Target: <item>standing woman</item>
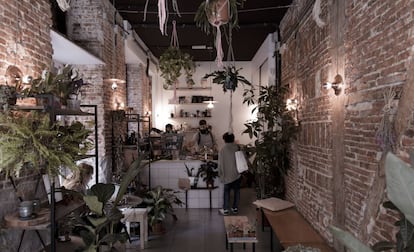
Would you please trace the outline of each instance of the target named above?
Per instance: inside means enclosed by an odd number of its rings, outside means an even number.
[[[240,189],[241,177],[237,169],[235,157],[235,152],[239,150],[239,146],[234,143],[234,134],[228,132],[223,135],[223,139],[225,143],[223,147],[220,151],[218,157],[218,162],[219,176],[222,183],[224,183],[223,204],[223,209],[220,209],[221,214],[225,215],[229,215],[230,195],[230,191],[233,190],[234,196],[233,202],[231,210],[233,214],[238,214],[238,207],[240,199]]]

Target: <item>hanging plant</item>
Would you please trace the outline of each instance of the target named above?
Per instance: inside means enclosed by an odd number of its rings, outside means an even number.
[[[223,53],[221,37],[221,26],[228,27],[228,31],[230,39],[229,44],[231,47],[231,33],[233,28],[238,26],[238,17],[237,6],[242,4],[247,0],[206,0],[201,3],[195,15],[194,21],[196,22],[196,26],[202,28],[200,29],[208,35],[212,29],[215,39],[215,45],[217,54],[216,59],[218,67],[222,67],[223,65],[222,59],[224,54]]]
[[[235,91],[238,86],[239,81],[240,82],[247,85],[251,86],[251,83],[244,77],[240,75],[239,76],[239,71],[243,68],[236,69],[236,67],[234,66],[228,66],[223,68],[225,69],[223,70],[219,70],[209,74],[205,74],[204,78],[214,77],[213,78],[212,82],[217,84],[222,85],[223,91],[225,92],[228,90]]]
[[[196,66],[192,59],[192,56],[187,53],[183,53],[180,49],[176,47],[170,46],[160,57],[159,61],[159,65],[161,73],[161,77],[165,78],[164,88],[167,89],[178,81],[178,79],[181,75],[182,69],[185,73],[187,85],[196,85],[192,77],[195,71]]]
[[[208,35],[215,26],[230,24],[233,28],[238,26],[238,15],[237,6],[243,6],[243,3],[247,0],[206,0],[201,3],[195,15],[194,19],[197,27],[201,28],[202,31]]]

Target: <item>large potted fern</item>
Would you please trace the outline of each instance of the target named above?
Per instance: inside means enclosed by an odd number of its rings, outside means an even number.
[[[79,159],[92,148],[92,144],[88,138],[90,132],[81,122],[73,122],[69,125],[65,126],[51,123],[48,114],[36,112],[27,113],[17,112],[10,112],[8,113],[0,113],[0,148],[1,152],[0,159],[0,172],[4,172],[7,176],[18,177],[24,168],[34,169],[47,174],[53,177],[58,175],[61,166],[76,169],[75,161]]]

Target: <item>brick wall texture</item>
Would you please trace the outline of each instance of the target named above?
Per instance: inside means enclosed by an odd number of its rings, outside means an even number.
[[[385,192],[383,158],[385,153],[376,139],[376,134],[384,114],[384,95],[392,86],[398,95],[392,101],[393,107],[390,112],[392,117],[398,111],[399,97],[410,84],[407,79],[410,68],[411,51],[413,46],[413,15],[414,1],[405,0],[367,1],[335,1],[321,0],[321,11],[320,18],[327,24],[321,28],[317,25],[312,15],[313,1],[305,1],[294,0],[280,27],[282,43],[282,85],[288,85],[299,100],[299,116],[301,131],[297,141],[293,145],[292,166],[287,178],[288,189],[287,196],[326,239],[332,242],[332,238],[327,228],[331,224],[336,224],[349,231],[366,244],[371,244],[384,240],[394,240],[393,224],[396,219],[395,213],[381,209],[380,204],[386,200]],[[413,146],[413,136],[406,132],[412,132],[413,125],[409,123],[397,133],[397,147],[395,151],[400,157],[407,157],[407,149]],[[322,88],[322,83],[332,79],[339,72],[344,78],[345,88],[339,96]],[[412,119],[412,106],[408,117]],[[340,194],[344,200],[339,202]]]
[[[99,65],[75,65],[84,80],[90,84],[81,90],[81,96],[82,104],[88,104],[97,105],[98,121],[98,139],[100,168],[99,181],[104,182],[109,181],[111,176],[112,136],[112,128],[111,111],[124,108],[127,104],[127,83],[120,83],[115,91],[111,89],[111,82],[105,81],[110,78],[126,80],[126,73],[122,25],[122,19],[119,14],[114,15],[114,8],[109,1],[90,0],[86,1],[71,1],[71,9],[66,13],[67,21],[67,37],[102,60],[105,64]],[[37,78],[43,70],[53,68],[52,57],[53,51],[50,38],[50,27],[52,26],[51,1],[47,0],[30,1],[26,0],[10,1],[0,0],[0,67],[0,72],[4,74],[10,65],[16,65],[23,73]],[[4,215],[17,211],[18,201],[18,194],[25,199],[31,199],[35,197],[46,197],[42,181],[38,183],[37,174],[23,173],[20,178],[16,179],[16,183],[19,193],[15,193],[11,183],[4,175],[0,175],[0,200],[2,204],[0,211],[0,218],[3,219]],[[21,230],[8,231],[6,236],[1,235],[0,251],[11,251],[18,246]],[[21,251],[31,251],[40,249],[41,245],[34,232],[26,232],[25,239],[33,242],[23,242]],[[46,243],[49,239],[49,232],[42,230],[41,235]],[[4,84],[7,79],[0,77],[0,84]],[[90,120],[78,116],[77,120]],[[34,192],[37,182],[39,191]]]

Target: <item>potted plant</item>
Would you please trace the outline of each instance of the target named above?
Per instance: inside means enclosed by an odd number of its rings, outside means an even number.
[[[199,169],[200,173],[200,177],[204,179],[202,180],[205,181],[208,188],[213,188],[214,186],[214,179],[218,177],[217,164],[217,163],[210,161],[207,162],[202,164],[201,164]]]
[[[76,121],[66,126],[50,123],[49,115],[37,112],[25,113],[11,112],[9,113],[0,113],[0,148],[3,152],[0,156],[0,172],[4,172],[8,176],[18,176],[24,167],[29,167],[41,171],[45,168],[45,172],[53,177],[59,174],[60,167],[64,166],[72,169],[76,169],[75,161],[78,160],[92,148],[92,144],[88,138],[90,131],[81,123]]]
[[[239,74],[239,70],[240,72],[241,68],[237,69],[236,68],[235,66],[227,66],[222,70],[214,71],[213,73],[207,74],[203,77],[206,78],[213,77],[213,78],[212,82],[217,84],[222,85],[223,91],[224,92],[229,91],[227,90],[235,91],[238,86],[239,81],[240,82],[249,86],[251,86],[251,83],[244,77],[240,75]]]
[[[181,71],[185,71],[186,81],[187,85],[192,86],[196,83],[194,81],[191,76],[195,73],[196,66],[192,59],[192,56],[186,53],[184,53],[177,47],[170,46],[160,57],[159,61],[159,65],[161,73],[161,77],[165,78],[164,88],[167,89],[171,86],[177,83],[178,79],[181,75]]]
[[[174,204],[180,206],[184,204],[175,194],[176,193],[174,190],[158,186],[148,191],[143,199],[144,203],[148,206],[148,218],[149,224],[153,232],[158,232],[156,231],[164,232],[163,222],[168,215],[171,215],[176,221],[177,218],[174,212],[173,206]]]
[[[103,245],[111,248],[118,242],[125,243],[129,237],[129,236],[122,222],[123,214],[118,208],[124,197],[128,187],[135,178],[143,169],[148,164],[139,158],[130,165],[127,171],[122,178],[119,189],[114,201],[110,203],[109,202],[115,191],[115,185],[99,183],[92,186],[90,190],[82,197],[89,210],[83,215],[76,218],[75,233],[82,237],[85,246],[83,251],[99,251],[99,248]]]
[[[80,77],[77,71],[70,65],[67,65],[60,69],[59,69],[57,75],[47,70],[44,70],[41,77],[31,81],[30,86],[22,90],[22,94],[25,96],[33,96],[45,94],[49,94],[53,95],[59,99],[58,101],[63,105],[67,105],[68,101],[73,100],[78,100],[81,88],[85,85],[88,85]]]
[[[285,183],[284,178],[286,173],[290,166],[289,163],[290,157],[289,150],[291,141],[294,139],[299,128],[292,116],[286,108],[285,95],[287,89],[274,86],[265,87],[261,86],[259,91],[259,95],[257,98],[253,89],[245,91],[243,103],[252,104],[257,104],[253,111],[257,111],[258,115],[256,119],[245,123],[246,129],[242,132],[251,138],[255,137],[254,146],[246,147],[246,151],[250,156],[254,155],[253,163],[253,170],[256,180],[258,198],[261,199],[272,196],[284,198],[285,190]]]
[[[207,0],[202,2],[198,8],[194,18],[197,27],[199,27],[204,32],[208,35],[213,26],[218,26],[222,24],[228,24],[232,27],[238,27],[238,15],[237,6],[241,4],[241,7],[246,0]]]
[[[399,214],[400,218],[394,225],[399,227],[398,231],[395,235],[395,242],[385,241],[378,242],[372,246],[372,248],[364,244],[347,231],[332,225],[329,228],[334,237],[347,248],[351,251],[365,252],[384,251],[393,250],[391,251],[404,252],[413,251],[414,247],[414,206],[413,201],[414,189],[411,182],[414,181],[414,153],[411,149],[409,155],[410,164],[408,164],[390,152],[386,154],[385,165],[386,189],[388,201],[384,202],[383,206],[394,211]]]
[[[188,164],[184,164],[186,169],[186,174],[187,174],[190,181],[190,186],[193,187],[197,187],[198,181],[200,174],[200,169],[197,170],[197,172],[194,172],[194,167],[190,168],[186,165]]]

